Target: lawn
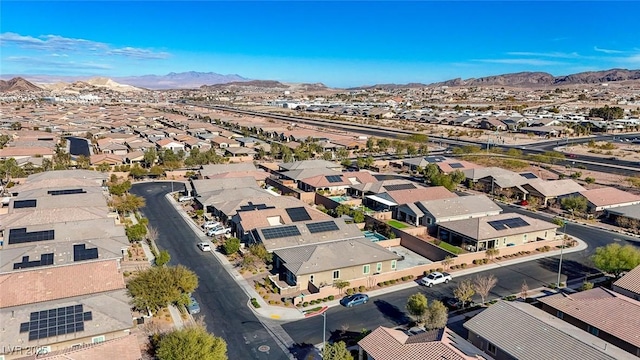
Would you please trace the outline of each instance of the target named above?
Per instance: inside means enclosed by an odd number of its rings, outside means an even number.
[[[461,252],[461,248],[455,246],[443,241],[442,241],[437,245],[440,247],[446,250],[455,254],[459,254]]]
[[[401,222],[394,220],[390,220],[386,223],[389,225],[397,229],[400,229],[408,227],[407,225]]]

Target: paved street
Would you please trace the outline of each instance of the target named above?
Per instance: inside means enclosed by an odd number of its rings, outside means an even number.
[[[279,348],[269,333],[246,304],[248,299],[246,295],[211,253],[201,253],[196,246],[197,238],[185,221],[167,200],[164,195],[171,191],[171,183],[140,183],[133,186],[131,193],[144,197],[147,205],[142,209],[142,213],[149,219],[149,224],[158,229],[159,235],[157,242],[159,248],[168,250],[171,255],[171,265],[182,264],[194,271],[199,276],[199,285],[195,295],[201,307],[201,313],[195,317],[204,317],[208,331],[227,340],[229,359],[290,359],[287,355]],[[180,184],[175,186],[176,192],[184,186]]]

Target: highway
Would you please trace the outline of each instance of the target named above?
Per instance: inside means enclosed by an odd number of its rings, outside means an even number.
[[[217,336],[221,336],[227,342],[229,359],[290,359],[287,355],[279,348],[268,331],[247,306],[248,297],[211,253],[203,253],[196,246],[198,239],[182,217],[164,196],[171,191],[171,182],[159,182],[157,183],[140,183],[133,185],[130,192],[145,199],[146,205],[141,211],[145,217],[149,219],[149,224],[157,229],[159,233],[157,243],[159,248],[168,251],[171,256],[170,265],[182,264],[196,273],[199,279],[199,285],[194,295],[201,306],[201,312],[196,318],[202,317],[207,326],[207,330]],[[184,190],[184,184],[174,183],[175,191]]]
[[[223,106],[187,102],[187,104],[219,110],[254,116],[259,116],[287,122],[294,122],[351,132],[375,137],[400,138],[419,133],[413,131],[362,124],[356,124],[344,121],[331,120],[253,111]],[[628,161],[602,158],[591,156],[580,155],[580,158],[560,160],[556,163],[568,167],[580,165],[589,170],[612,173],[627,176],[640,175],[640,166],[636,163]],[[605,134],[590,138],[586,138],[565,140],[560,138],[553,140],[547,140],[532,144],[522,145],[489,145],[506,150],[513,148],[520,149],[525,155],[540,154],[560,146],[584,143],[591,140],[600,141],[610,141],[614,137],[640,137],[637,133],[629,133],[625,134]],[[483,150],[487,146],[486,142],[470,141],[437,136],[431,134],[428,141],[456,146],[480,146]]]

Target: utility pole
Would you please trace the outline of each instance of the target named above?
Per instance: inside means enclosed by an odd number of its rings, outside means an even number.
[[[324,352],[324,350],[326,343],[326,310],[322,313],[323,319],[323,344],[322,348]]]
[[[558,291],[560,291],[560,284],[561,272],[563,256],[563,251],[565,242],[567,221],[565,220],[564,222],[562,239],[560,256],[559,261],[558,274],[557,279],[557,283],[556,283]]]

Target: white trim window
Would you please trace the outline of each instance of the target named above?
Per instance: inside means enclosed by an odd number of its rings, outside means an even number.
[[[335,280],[336,280],[340,278],[340,270],[335,270],[334,269],[332,277],[334,281]]]
[[[376,272],[379,273],[382,271],[382,262],[378,262],[376,266]]]
[[[369,274],[370,272],[370,265],[368,264],[363,266],[363,274]]]
[[[92,338],[91,342],[95,344],[96,343],[100,343],[105,341],[106,339],[104,335],[100,336],[92,337]]]
[[[391,269],[395,270],[397,266],[397,260],[392,260],[391,263]]]

